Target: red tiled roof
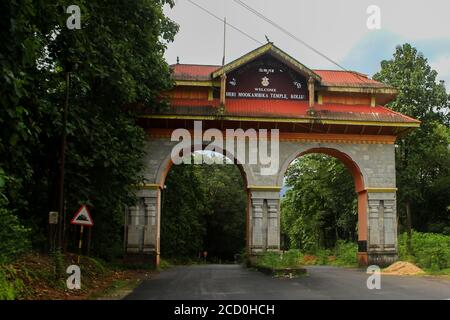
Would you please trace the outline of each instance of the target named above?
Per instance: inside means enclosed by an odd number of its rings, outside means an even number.
[[[248,99],[227,99],[224,116],[249,117],[276,118],[310,118],[307,113],[309,105],[307,101]],[[315,117],[319,120],[343,120],[385,122],[408,123],[420,123],[417,120],[401,114],[382,106],[357,105],[335,104],[314,105]],[[162,113],[164,114],[210,116],[218,115],[218,107],[220,103],[218,99],[211,100],[189,99],[172,99],[170,108]]]
[[[307,118],[309,103],[305,101],[261,100],[256,99],[228,99],[226,103],[226,110],[229,115],[243,116],[297,118]],[[337,120],[379,121],[386,122],[401,122],[414,123],[419,122],[416,120],[381,106],[359,105],[333,104],[316,104],[314,108],[316,115],[314,116],[320,119]]]
[[[221,66],[207,65],[181,64],[175,64],[170,66],[173,72],[174,79],[179,80],[211,80],[211,74]]]
[[[387,86],[364,75],[357,72],[351,71],[327,70],[313,70],[313,72],[319,75],[322,79],[321,84],[325,86],[366,86],[385,87]],[[211,80],[211,74],[222,66],[214,65],[205,65],[183,64],[175,64],[170,66],[173,71],[173,76],[175,80],[190,80],[194,81],[205,80]]]
[[[377,81],[373,80],[362,74],[357,72],[351,71],[327,70],[312,70],[322,78],[321,84],[327,86],[367,86],[386,87],[386,85]]]

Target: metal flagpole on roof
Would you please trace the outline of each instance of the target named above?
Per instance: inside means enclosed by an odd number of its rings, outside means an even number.
[[[226,47],[226,23],[227,25],[226,21],[226,17],[224,17],[224,26],[223,43],[223,54],[222,65],[223,67],[225,63]]]

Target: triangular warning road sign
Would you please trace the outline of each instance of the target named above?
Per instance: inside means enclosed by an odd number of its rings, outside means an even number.
[[[94,225],[93,220],[88,209],[86,205],[82,205],[75,215],[71,221],[71,224],[75,224],[84,226],[91,227]]]

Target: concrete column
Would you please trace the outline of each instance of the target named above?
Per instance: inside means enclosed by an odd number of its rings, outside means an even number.
[[[126,248],[127,258],[129,261],[145,263],[158,264],[160,249],[159,245],[160,231],[160,189],[156,187],[144,188],[137,192],[137,201],[136,206],[130,207],[128,211],[128,223],[126,237]]]
[[[141,225],[142,215],[139,211],[140,207],[138,202],[136,206],[129,207],[128,212],[129,217],[128,220],[129,224],[127,226],[126,252],[134,254],[134,253],[138,253],[141,251],[143,242],[142,241],[142,234],[143,226]]]
[[[268,250],[273,251],[278,251],[280,248],[280,210],[279,191],[266,191],[264,187],[254,187],[256,188],[250,191],[251,197],[250,224],[250,254],[257,254]]]
[[[250,223],[251,227],[250,230],[251,238],[250,249],[251,253],[256,253],[264,251],[265,247],[263,241],[263,209],[264,199],[252,199],[251,201],[252,205],[250,218]]]
[[[268,210],[267,225],[268,223],[267,230],[267,250],[274,250],[278,251],[280,248],[280,204],[278,199],[267,199]]]
[[[389,265],[397,259],[397,229],[396,206],[396,196],[395,192],[369,192],[368,195],[368,251],[368,259],[369,264],[375,264],[381,266]]]
[[[144,240],[143,253],[155,253],[156,245],[156,234],[157,232],[156,227],[157,209],[156,207],[158,203],[158,199],[155,197],[144,197],[145,217],[144,236]]]

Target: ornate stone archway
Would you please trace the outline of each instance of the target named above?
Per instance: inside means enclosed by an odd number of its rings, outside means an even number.
[[[372,263],[385,264],[396,260],[396,200],[394,144],[355,143],[351,141],[341,143],[325,142],[287,141],[281,140],[280,145],[280,166],[278,172],[271,176],[261,175],[260,165],[242,165],[241,169],[246,180],[249,200],[248,215],[247,250],[251,255],[270,250],[278,251],[280,247],[280,198],[279,193],[285,173],[289,164],[298,157],[308,153],[322,153],[330,155],[342,161],[353,175],[358,196],[358,225],[359,263],[364,264]],[[127,223],[127,254],[149,254],[156,257],[157,263],[159,254],[161,191],[164,185],[165,177],[171,165],[170,153],[176,142],[172,142],[169,137],[158,137],[150,136],[148,143],[147,167],[144,174],[148,183],[141,187],[137,194],[139,200],[136,206],[129,208]],[[229,157],[231,153],[225,152]]]
[[[353,175],[358,196],[358,236],[359,252],[358,257],[360,264],[389,264],[397,258],[397,231],[395,165],[395,142],[397,137],[420,125],[418,121],[382,106],[396,97],[397,91],[393,88],[373,80],[357,72],[310,69],[269,43],[224,66],[171,65],[176,86],[167,94],[170,101],[169,108],[143,114],[140,123],[147,131],[148,137],[144,175],[146,182],[137,192],[138,202],[126,212],[125,248],[127,256],[154,257],[154,262],[159,263],[159,244],[161,189],[170,164],[171,149],[178,143],[170,140],[172,131],[179,128],[194,130],[194,121],[202,121],[204,130],[217,129],[223,132],[228,129],[279,130],[279,165],[275,173],[268,175],[262,173],[264,166],[260,162],[253,164],[241,163],[241,170],[246,178],[248,198],[248,214],[247,250],[250,255],[272,250],[280,250],[280,198],[279,193],[287,167],[297,157],[307,153],[316,152],[326,153],[341,160]],[[259,152],[258,148],[247,146],[247,153]],[[235,154],[235,150],[225,150],[227,156]]]

